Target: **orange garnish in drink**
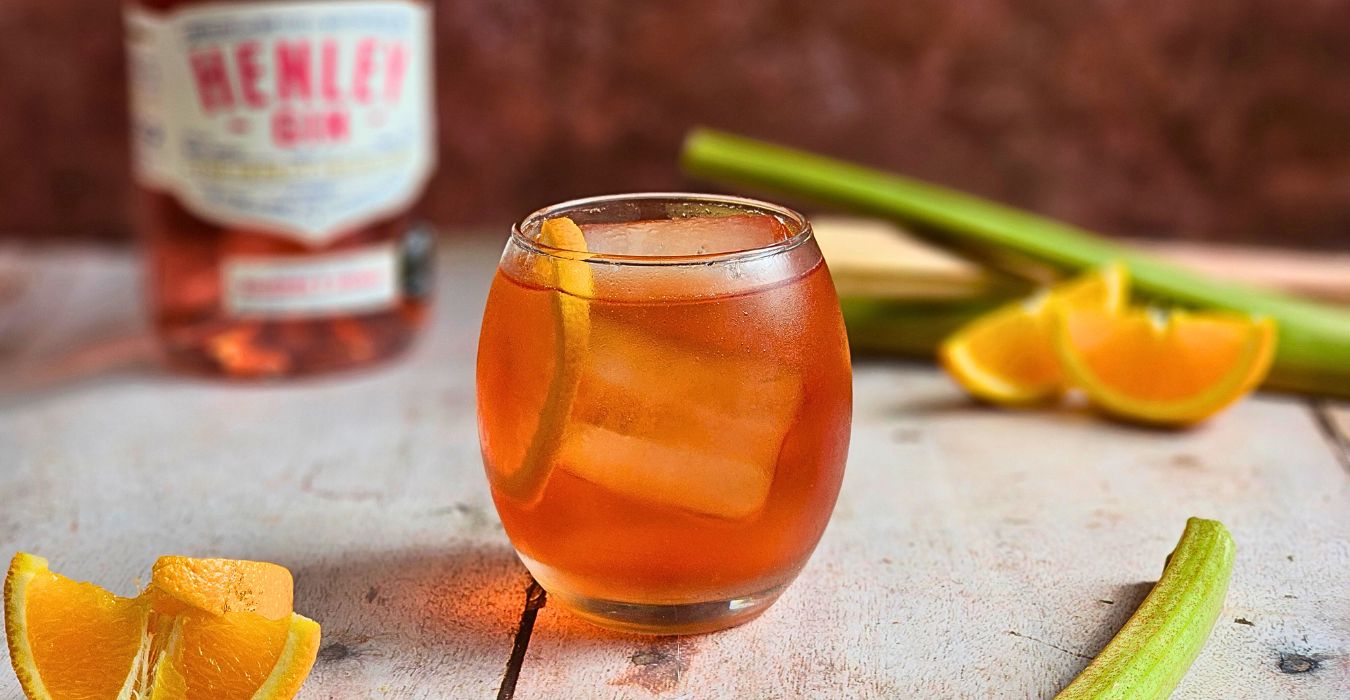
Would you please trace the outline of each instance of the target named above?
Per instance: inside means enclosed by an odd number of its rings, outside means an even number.
[[[1127,295],[1127,273],[1121,265],[1111,265],[1055,286],[1029,299],[1005,306],[975,320],[944,341],[939,349],[939,358],[946,369],[964,388],[976,397],[998,404],[1017,405],[1037,403],[1058,397],[1066,387],[1065,377],[1054,349],[1055,314],[1066,310],[1093,309],[1110,314],[1124,305]]]
[[[537,427],[518,469],[503,476],[498,485],[517,498],[529,502],[537,500],[547,482],[555,457],[564,437],[572,404],[576,396],[590,340],[590,300],[594,295],[594,278],[586,259],[590,257],[584,235],[579,226],[567,216],[545,220],[541,227],[539,242],[551,250],[538,256],[535,264],[541,278],[554,282],[555,365]]]
[[[167,584],[162,588],[153,583],[137,598],[120,598],[93,584],[77,582],[50,571],[46,559],[21,552],[14,557],[4,583],[5,629],[12,663],[23,690],[30,700],[87,700],[91,698],[170,700],[284,699],[294,697],[316,658],[320,636],[319,624],[288,611],[275,620],[253,612],[212,612],[215,602],[252,600],[259,608],[275,612],[284,595],[238,596],[220,581],[235,585],[263,572],[257,580],[273,585],[280,581],[271,565],[210,559],[199,565],[192,560],[172,557],[155,575]],[[198,590],[185,572],[227,572],[224,579],[208,576]]]
[[[1146,308],[1117,313],[1086,309],[1065,310],[1057,323],[1056,348],[1065,371],[1097,407],[1112,415],[1134,421],[1160,425],[1186,425],[1208,418],[1243,396],[1261,382],[1270,367],[1276,344],[1276,326],[1274,320],[1224,312],[1172,312],[1166,315]]]

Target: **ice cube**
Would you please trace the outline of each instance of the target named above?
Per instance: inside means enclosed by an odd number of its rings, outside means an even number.
[[[783,440],[801,405],[802,389],[800,376],[771,357],[728,356],[725,350],[697,349],[641,329],[604,321],[593,326],[592,347],[557,459],[557,467],[624,496],[722,518],[741,519],[757,513],[767,500]]]
[[[745,250],[766,246],[786,238],[788,234],[786,226],[776,218],[761,214],[722,215],[582,225],[590,252],[620,255],[677,256],[723,253]]]

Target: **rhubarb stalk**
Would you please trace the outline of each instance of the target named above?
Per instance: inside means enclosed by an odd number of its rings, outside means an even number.
[[[694,176],[805,198],[905,223],[939,242],[992,257],[1016,254],[1068,271],[1078,271],[1120,260],[1129,267],[1134,288],[1150,298],[1183,306],[1220,309],[1273,317],[1279,326],[1279,343],[1275,363],[1265,386],[1301,392],[1350,396],[1350,312],[1274,292],[1214,279],[1162,261],[1088,231],[1064,223],[947,188],[829,158],[716,131],[696,130],[686,138],[682,158],[685,169]]]
[[[1056,696],[1056,700],[1162,700],[1169,697],[1202,649],[1223,606],[1231,573],[1235,548],[1232,538],[1222,523],[1191,517],[1176,547],[1168,559],[1161,577],[1135,612],[1108,644],[1072,682]]]

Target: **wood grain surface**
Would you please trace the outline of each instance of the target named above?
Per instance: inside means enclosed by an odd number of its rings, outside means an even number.
[[[163,374],[142,332],[133,257],[116,251],[0,249],[0,557],[20,549],[48,556],[57,571],[132,593],[161,553],[276,560],[296,573],[296,609],[322,622],[325,642],[301,698],[1050,698],[1099,650],[1147,592],[1190,514],[1220,518],[1239,543],[1232,585],[1214,634],[1175,698],[1331,699],[1350,689],[1350,466],[1345,449],[1350,413],[1345,405],[1257,396],[1191,433],[1140,430],[1107,423],[1078,408],[1036,413],[1001,412],[973,405],[928,365],[872,362],[856,366],[856,417],[848,473],[834,519],[813,559],[781,601],[758,621],[720,634],[653,639],[608,633],[579,622],[537,595],[527,604],[529,581],[499,527],[482,474],[475,429],[472,366],[482,302],[499,243],[453,243],[444,254],[437,321],[408,359],[376,371],[284,385],[228,385]],[[19,697],[14,677],[0,672],[0,698]]]

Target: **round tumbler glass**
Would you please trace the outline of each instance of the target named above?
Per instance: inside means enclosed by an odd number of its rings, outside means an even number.
[[[748,621],[768,608],[803,567],[826,527],[839,490],[848,448],[852,397],[849,351],[835,290],[807,220],[795,211],[756,200],[710,195],[656,193],[608,196],[567,202],[537,211],[514,226],[489,293],[478,350],[477,387],[480,440],[487,474],[503,525],[521,559],[554,602],[599,625],[627,631],[663,634],[707,632]]]

